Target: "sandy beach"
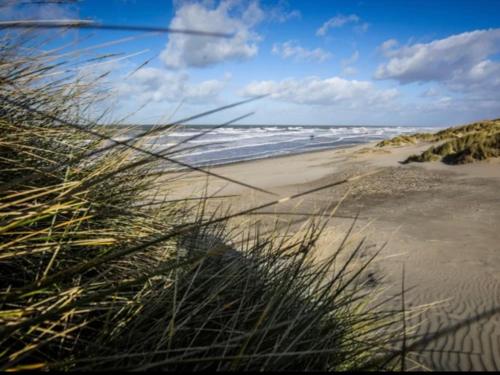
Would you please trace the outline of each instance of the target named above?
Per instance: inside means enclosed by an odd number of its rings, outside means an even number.
[[[477,317],[500,305],[500,160],[453,166],[446,165],[440,162],[400,164],[406,157],[425,149],[429,145],[376,148],[373,143],[344,149],[324,151],[231,164],[211,169],[216,173],[263,188],[278,195],[268,195],[210,177],[207,194],[236,195],[223,201],[234,210],[238,210],[356,176],[367,174],[367,176],[340,186],[322,190],[296,200],[277,205],[264,211],[280,213],[284,220],[293,220],[297,225],[308,218],[304,214],[334,206],[350,190],[331,221],[319,246],[324,255],[335,248],[334,243],[347,229],[358,214],[356,228],[361,236],[366,237],[368,246],[387,244],[373,265],[378,282],[388,294],[398,292],[401,288],[403,263],[405,268],[406,303],[408,307],[430,305],[424,312],[418,316],[418,335],[430,335],[467,319],[474,318],[469,324],[433,341],[410,356],[408,369],[416,367],[434,370],[500,370],[500,314]],[[199,195],[208,179],[197,173],[189,173],[172,193],[172,196]]]

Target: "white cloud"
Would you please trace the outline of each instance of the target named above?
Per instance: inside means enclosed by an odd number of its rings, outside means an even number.
[[[500,63],[486,59],[474,65],[462,73],[457,74],[446,84],[450,89],[463,92],[466,91],[492,93],[494,93],[498,101],[500,101],[500,94],[498,90],[500,90]]]
[[[390,39],[388,40],[387,40],[380,45],[378,49],[382,52],[385,56],[390,57],[392,52],[394,52],[394,50],[399,44],[399,42],[395,39]]]
[[[369,23],[365,22],[357,26],[355,26],[354,30],[360,33],[364,33],[365,32],[369,29],[370,25]]]
[[[349,15],[344,15],[340,14],[325,22],[316,32],[316,36],[325,36],[330,29],[343,27],[345,25],[351,23],[358,24],[361,19],[357,15],[353,14]],[[369,25],[368,23],[364,23],[357,26],[357,31],[366,31]]]
[[[272,52],[274,54],[280,56],[285,59],[289,59],[302,60],[323,62],[331,58],[332,54],[320,48],[318,48],[311,50],[302,47],[293,41],[288,41],[281,44],[277,43],[273,45]]]
[[[300,19],[302,16],[299,10],[288,10],[289,6],[287,2],[282,0],[275,5],[265,9],[266,15],[266,19],[270,21],[275,21],[281,23],[287,22],[287,21],[295,19]]]
[[[350,57],[341,61],[341,65],[344,67],[351,65],[357,62],[359,58],[359,52],[357,49]]]
[[[225,87],[229,77],[226,77],[222,80],[209,80],[194,84],[189,82],[189,76],[185,73],[170,72],[162,69],[145,67],[138,70],[126,81],[117,83],[116,92],[122,97],[135,99],[141,102],[146,102],[150,101],[157,102],[177,102],[182,99],[189,103],[202,103],[212,100],[220,94]]]
[[[257,44],[260,39],[259,35],[253,31],[254,26],[264,19],[264,14],[257,1],[243,4],[238,2],[226,0],[221,2],[218,6],[214,7],[201,3],[185,3],[176,9],[176,13],[170,24],[170,28],[204,30],[202,31],[233,33],[233,38],[222,38],[177,34],[171,34],[166,47],[161,53],[160,58],[167,66],[175,68],[186,67],[202,67],[218,63],[227,60],[244,60],[254,57],[258,52]]]
[[[353,76],[357,74],[357,69],[353,67],[349,66],[347,66],[343,68],[341,75],[344,76]]]
[[[0,2],[0,20],[32,19],[41,20],[65,19],[78,18],[78,8],[75,3],[69,2],[21,2],[18,0],[4,0]]]
[[[351,65],[356,63],[358,61],[359,57],[359,51],[356,50],[349,58],[341,60],[342,71],[341,75],[344,76],[352,76],[356,74],[357,74],[357,69]]]
[[[435,81],[444,83],[448,88],[458,90],[485,89],[489,90],[500,89],[500,64],[487,58],[500,52],[500,29],[490,29],[463,33],[426,43],[419,43],[395,49],[396,44],[391,41],[387,41],[380,47],[390,59],[387,63],[380,65],[376,72],[375,77],[379,79],[394,79],[404,84],[414,82],[428,82]]]
[[[326,105],[326,106],[337,105],[341,105],[346,108],[355,108],[369,106],[379,106],[392,102],[398,94],[396,89],[379,90],[370,82],[366,81],[348,80],[338,77],[332,77],[324,79],[316,77],[308,77],[300,79],[291,78],[280,81],[264,81],[252,82],[244,88],[242,94],[248,96],[253,96],[267,94],[272,98],[283,101],[299,104]]]
[[[296,10],[294,10],[289,12],[283,13],[278,12],[274,13],[271,13],[270,16],[271,19],[275,19],[279,22],[281,23],[294,19],[300,19],[301,15],[300,11]]]
[[[441,94],[440,90],[435,87],[431,87],[420,94],[421,97],[430,98],[434,98],[440,96]]]

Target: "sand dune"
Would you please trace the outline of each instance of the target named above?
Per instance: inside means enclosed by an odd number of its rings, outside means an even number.
[[[427,336],[484,313],[500,306],[500,160],[456,166],[448,166],[441,163],[429,163],[402,165],[398,163],[409,155],[425,149],[426,145],[375,149],[372,144],[342,150],[326,151],[235,164],[216,168],[218,173],[256,185],[284,196],[320,186],[343,178],[378,170],[378,173],[350,184],[351,192],[330,224],[329,231],[341,234],[352,222],[350,218],[359,213],[358,228],[374,220],[365,232],[372,244],[379,244],[388,241],[375,266],[388,293],[398,293],[401,286],[401,270],[404,263],[406,271],[405,284],[411,290],[405,295],[408,307],[432,304],[414,323],[418,323],[418,336]],[[500,313],[477,320],[421,347],[409,356],[415,361],[408,361],[408,368],[426,368],[434,370],[500,370]],[[294,219],[298,224],[303,219],[296,212],[312,212],[316,208],[335,204],[346,191],[347,185],[314,193],[298,202],[292,202],[276,207],[276,211],[294,213]],[[208,193],[222,189],[218,194],[240,194],[230,202],[235,210],[267,201],[270,197],[213,179]],[[206,179],[193,174],[188,187],[193,190],[200,189]],[[325,254],[332,249],[331,243],[327,239],[320,245]],[[186,185],[178,191],[185,191]]]

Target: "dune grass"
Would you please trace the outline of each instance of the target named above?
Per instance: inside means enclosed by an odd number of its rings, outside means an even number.
[[[172,161],[142,153],[144,136],[123,144],[114,144],[106,137],[119,135],[116,126],[104,137],[94,136],[104,129],[83,116],[81,109],[94,106],[98,85],[63,74],[71,56],[62,61],[57,50],[39,50],[38,39],[25,34],[3,37],[0,47],[0,95],[3,99],[0,114],[0,370],[34,370],[353,370],[366,367],[377,369],[380,364],[373,359],[392,353],[398,341],[400,314],[375,304],[374,291],[367,288],[361,277],[374,257],[360,263],[356,261],[364,248],[363,241],[353,246],[349,231],[342,243],[320,262],[314,256],[315,245],[326,223],[313,218],[300,230],[273,231],[265,236],[257,221],[247,220],[245,225],[233,223],[222,209],[209,205],[210,197],[169,200],[170,170],[177,166]],[[350,251],[350,255],[341,263],[339,255]]]
[[[411,155],[402,163],[436,161],[440,160],[448,164],[462,164],[495,158],[500,156],[500,119],[478,122],[467,125],[445,129],[435,133],[417,133],[409,136],[403,135],[379,142],[377,147],[392,146],[399,146],[424,142],[440,143],[431,146],[419,155]]]
[[[489,134],[478,132],[465,135],[460,138],[456,138],[445,142],[437,146],[433,146],[419,155],[413,155],[406,159],[405,163],[414,162],[420,162],[440,160],[448,164],[462,164],[495,158],[500,156],[500,132]]]

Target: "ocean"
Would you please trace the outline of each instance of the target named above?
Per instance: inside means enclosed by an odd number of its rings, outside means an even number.
[[[178,145],[169,152],[169,157],[198,166],[218,165],[240,161],[251,160],[283,155],[287,155],[319,150],[334,149],[386,139],[401,134],[436,131],[435,127],[428,127],[354,126],[266,126],[262,125],[244,126],[230,126],[213,130],[201,136],[200,134],[209,130],[212,126],[196,125],[180,127],[157,136],[146,137],[145,144],[149,150],[156,152]]]

